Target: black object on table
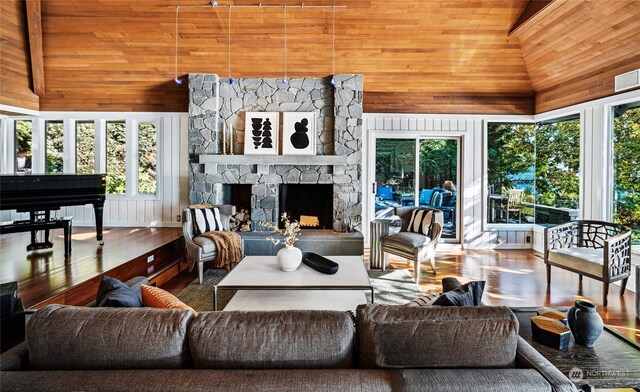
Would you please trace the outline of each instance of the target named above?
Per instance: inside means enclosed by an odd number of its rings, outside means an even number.
[[[560,350],[549,347],[532,339],[530,318],[536,315],[536,308],[510,308],[518,318],[520,326],[519,334],[541,354],[580,388],[584,391],[590,391],[594,388],[640,388],[640,345],[627,338],[605,325],[603,332],[592,348],[578,345],[572,337],[567,349]],[[568,308],[560,309],[566,312]]]
[[[338,264],[320,255],[310,252],[304,252],[302,256],[302,260],[305,264],[314,269],[322,273],[331,275],[336,273],[339,268]]]

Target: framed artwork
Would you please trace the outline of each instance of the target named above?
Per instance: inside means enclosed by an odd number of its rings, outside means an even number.
[[[279,112],[245,112],[245,119],[244,155],[278,155],[279,118]]]
[[[316,155],[316,121],[315,112],[283,112],[283,132],[282,151],[283,155]]]

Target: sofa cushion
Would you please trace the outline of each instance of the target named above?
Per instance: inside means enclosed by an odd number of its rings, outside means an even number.
[[[442,293],[433,303],[433,305],[444,306],[480,306],[486,281],[472,281],[453,289]]]
[[[392,384],[399,390],[406,392],[421,392],[425,391],[434,392],[484,391],[489,392],[552,392],[551,385],[540,373],[533,369],[403,369],[392,373]]]
[[[514,366],[518,332],[518,321],[514,314],[506,307],[422,307],[362,305],[357,308],[357,317],[358,354],[360,366],[364,368],[454,368],[458,367],[481,368],[497,368]]]
[[[101,307],[141,307],[142,303],[139,286],[133,289],[129,287],[124,283],[117,279],[107,276],[103,276],[101,279],[96,298],[96,306]]]
[[[400,232],[382,238],[382,242],[383,246],[407,252],[413,253],[415,248],[423,246],[430,242],[430,238],[423,235],[411,232]]]
[[[430,236],[430,229],[433,218],[433,211],[426,210],[422,209],[417,209],[411,212],[411,217],[406,231],[421,234],[426,236]]]
[[[27,325],[26,336],[29,352],[29,365],[32,370],[131,369],[160,369],[181,368],[190,364],[190,358],[186,339],[188,322],[194,317],[190,311],[171,309],[133,308],[95,308],[49,305],[33,314]]]
[[[192,308],[181,301],[172,294],[160,288],[147,285],[143,285],[141,288],[142,298],[143,305],[146,307],[159,308],[178,309],[189,310],[196,314],[198,313]]]
[[[602,278],[603,276],[603,264],[604,250],[602,249],[574,247],[574,248],[557,249],[549,250],[548,259],[551,263],[553,263]]]
[[[388,370],[333,369],[243,370],[180,369],[182,370],[125,370],[103,371],[50,371],[2,372],[2,391],[58,391],[62,392],[75,391],[141,392],[145,391],[154,392],[160,391],[183,392],[320,392],[392,392],[391,377]]]
[[[195,367],[213,369],[239,369],[348,368],[352,366],[353,348],[355,341],[352,315],[348,312],[290,310],[266,312],[201,312],[193,321],[189,327],[189,342]]]

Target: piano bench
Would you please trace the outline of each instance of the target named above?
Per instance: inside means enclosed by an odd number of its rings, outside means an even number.
[[[35,243],[35,231],[45,230],[47,234],[46,236],[48,240],[48,231],[52,229],[61,228],[64,230],[64,241],[65,257],[69,256],[71,251],[72,215],[60,218],[52,219],[45,221],[38,221],[22,220],[16,221],[0,222],[0,235],[13,233],[30,231],[32,234],[32,243],[27,246],[27,251],[38,249],[50,248],[54,245],[51,242],[47,241],[43,243]]]

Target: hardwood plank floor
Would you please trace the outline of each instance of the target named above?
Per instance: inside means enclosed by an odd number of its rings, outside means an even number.
[[[181,228],[109,228],[104,230],[104,245],[100,247],[96,240],[94,228],[74,228],[72,236],[72,252],[70,258],[64,259],[63,235],[61,230],[53,230],[53,248],[49,249],[27,252],[26,247],[30,241],[28,233],[19,233],[0,236],[0,282],[19,281],[19,295],[27,308],[48,299],[156,249],[181,237],[182,233]]]

